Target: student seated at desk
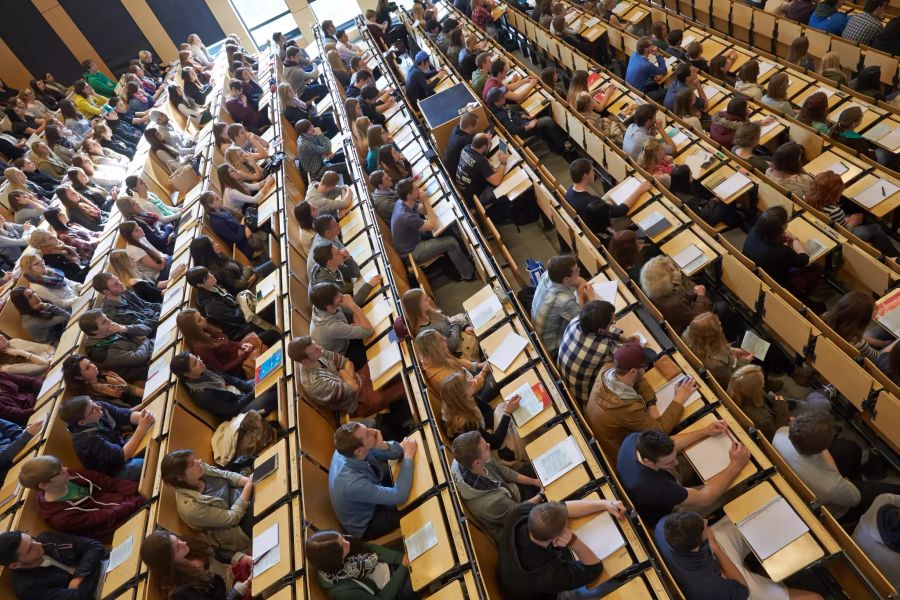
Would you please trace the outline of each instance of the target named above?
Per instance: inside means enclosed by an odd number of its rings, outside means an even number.
[[[789,421],[789,407],[784,397],[765,390],[766,378],[765,374],[759,365],[748,364],[737,368],[733,373],[727,387],[727,393],[735,403],[753,423],[766,439],[771,441],[777,429],[787,425]]]
[[[804,412],[794,417],[788,426],[779,428],[772,441],[773,446],[799,477],[816,496],[816,500],[823,505],[844,525],[852,525],[868,510],[878,495],[886,493],[900,494],[900,485],[862,479],[860,470],[861,450],[854,442],[836,437],[836,428],[834,419],[829,412],[816,410]]]
[[[882,35],[886,31],[882,22],[888,3],[884,0],[867,0],[862,11],[856,13],[849,17],[846,26],[841,35],[845,40],[865,46],[870,45],[875,38]]]
[[[314,219],[318,216],[318,210],[313,207],[304,201],[299,201],[294,208],[294,215],[299,225],[299,241],[304,253],[308,256],[313,240],[316,236],[316,232],[313,228]]]
[[[33,413],[37,395],[40,391],[43,381],[42,377],[0,372],[0,418],[15,422],[24,427]]]
[[[305,201],[316,207],[321,214],[337,216],[351,207],[355,203],[350,186],[340,184],[340,175],[333,171],[326,171],[318,181],[311,182],[307,190]]]
[[[742,251],[746,257],[768,273],[773,279],[799,298],[804,299],[813,310],[820,314],[826,309],[821,303],[808,299],[809,294],[815,289],[821,277],[821,270],[809,265],[809,256],[805,250],[805,246],[793,235],[787,231],[787,212],[782,206],[774,206],[762,213],[745,241]]]
[[[826,312],[821,316],[824,322],[842,338],[854,346],[859,352],[861,358],[867,358],[873,361],[877,359],[880,349],[886,346],[888,342],[866,334],[866,330],[874,318],[875,303],[870,293],[856,291],[845,294]]]
[[[349,254],[346,249],[341,249],[334,245],[327,244],[314,247],[312,254],[315,265],[312,272],[309,276],[309,289],[311,294],[313,288],[320,284],[335,284],[342,293],[352,295],[353,301],[358,305],[364,304],[373,289],[380,286],[383,280],[381,275],[377,274],[368,281],[362,283],[357,291],[353,292],[354,285],[353,281],[345,278],[342,268],[350,258]]]
[[[86,468],[115,478],[139,481],[143,465],[143,458],[135,456],[142,439],[147,435],[155,422],[154,414],[146,410],[135,411],[122,408],[100,401],[93,401],[89,396],[74,396],[64,401],[58,415],[66,424],[71,437],[75,453],[82,465]],[[134,432],[126,442],[122,436],[123,429],[134,427]]]
[[[723,223],[730,228],[740,226],[743,222],[743,218],[735,206],[724,203],[705,187],[695,181],[688,165],[674,165],[670,177],[669,189],[698,216],[710,225],[715,226]],[[758,132],[759,126],[754,123],[747,124],[756,127]]]
[[[74,354],[67,357],[63,362],[62,369],[67,391],[74,395],[87,395],[121,407],[129,408],[140,404],[145,389],[140,385],[129,384],[123,378],[113,371],[101,371],[86,355]]]
[[[411,255],[413,259],[420,263],[435,257],[446,254],[453,264],[463,281],[473,281],[477,276],[468,256],[461,248],[456,238],[451,235],[434,238],[431,233],[438,227],[437,218],[429,200],[423,196],[421,189],[408,177],[397,184],[398,201],[395,205],[391,220],[391,232],[395,249],[402,258]]]
[[[646,93],[651,99],[658,102],[664,98],[666,94],[665,88],[661,87],[659,82],[664,78],[667,72],[667,67],[658,47],[654,45],[650,37],[641,37],[637,42],[635,50],[629,58],[625,78],[626,82],[640,92]]]
[[[732,146],[735,133],[740,127],[749,122],[747,98],[738,95],[730,99],[725,109],[713,115],[710,127],[710,138],[716,142],[727,148]]]
[[[409,68],[406,75],[406,93],[409,103],[414,107],[418,107],[419,101],[428,98],[434,94],[435,90],[428,80],[436,76],[444,73],[444,69],[433,69],[430,62],[430,57],[428,53],[421,49],[416,55],[412,65]]]
[[[513,204],[507,199],[498,199],[493,191],[504,179],[508,157],[505,153],[498,150],[498,166],[495,170],[485,155],[491,150],[491,135],[484,133],[475,134],[470,144],[464,147],[456,159],[455,180],[466,205],[472,206],[472,198],[477,197],[489,218],[496,224],[504,223]]]
[[[585,416],[601,447],[608,458],[616,455],[622,442],[632,433],[652,429],[670,432],[681,420],[685,403],[696,389],[696,383],[690,378],[686,378],[676,386],[673,400],[661,415],[655,405],[656,399],[654,391],[643,378],[649,366],[647,351],[634,341],[630,341],[617,348],[613,354],[612,364],[600,371],[592,388],[587,402]]]
[[[635,160],[637,160],[647,140],[657,136],[661,136],[665,153],[669,155],[673,154],[675,150],[675,145],[663,126],[661,121],[657,120],[657,107],[652,104],[642,104],[635,109],[632,122],[625,131],[622,149]]]
[[[89,230],[79,225],[70,222],[67,214],[58,207],[54,207],[44,212],[44,217],[59,240],[67,246],[74,248],[79,258],[83,261],[87,261],[91,259],[100,240],[100,234]],[[21,228],[21,226],[6,222],[5,227],[6,231],[1,234],[5,237],[10,235],[9,228]],[[11,255],[7,252],[12,249],[8,246],[0,249],[0,254]],[[17,233],[21,236],[24,232],[20,229]]]
[[[592,232],[598,235],[607,235],[611,226],[611,219],[625,216],[638,199],[651,188],[650,182],[643,182],[635,190],[622,204],[615,204],[591,193],[596,177],[592,161],[585,158],[578,158],[570,164],[570,175],[573,183],[568,189],[565,196],[566,200]]]
[[[118,323],[125,325],[143,325],[155,331],[157,327],[160,315],[160,304],[145,302],[134,293],[127,290],[122,282],[113,274],[104,272],[95,275],[92,281],[92,286],[103,298],[100,308],[108,317]]]
[[[5,419],[0,418],[0,487],[4,483],[8,470],[12,467],[15,458],[35,436],[42,431],[45,421],[37,421],[24,427]]]
[[[435,303],[434,299],[418,287],[405,291],[401,299],[404,314],[406,329],[409,336],[415,338],[423,331],[435,329],[447,340],[447,345],[451,353],[456,356],[463,356],[471,361],[479,359],[478,343],[474,336],[474,330],[469,323],[466,313],[460,313],[448,318]]]
[[[869,509],[860,519],[853,533],[853,539],[859,547],[896,589],[900,588],[900,496],[893,494],[882,494],[876,498]]]
[[[805,197],[805,201],[811,206],[828,215],[831,225],[839,225],[848,229],[855,235],[873,246],[888,257],[896,257],[898,252],[890,237],[877,222],[867,222],[866,214],[862,212],[855,212],[849,215],[843,210],[841,199],[845,187],[840,175],[828,170],[815,175],[811,186]]]
[[[249,595],[251,589],[252,557],[242,553],[229,553],[196,538],[180,537],[158,528],[141,542],[140,557],[149,569],[151,579],[160,597],[175,600],[239,600]],[[233,588],[227,589],[224,577],[210,568],[214,558],[220,567],[223,562],[234,579]]]
[[[246,380],[207,368],[202,359],[188,352],[183,352],[172,358],[171,372],[178,377],[185,386],[191,399],[199,406],[208,411],[221,421],[227,421],[240,414],[254,410],[263,414],[271,413],[277,406],[277,389],[273,386],[257,397],[254,391],[253,379]]]
[[[41,598],[47,600],[89,600],[95,598],[105,570],[106,549],[98,540],[61,533],[46,531],[33,537],[23,531],[10,531],[0,534],[0,564],[11,570],[12,587],[16,598]]]
[[[457,172],[460,160],[460,156],[464,149],[472,143],[478,130],[478,115],[474,112],[466,112],[460,119],[459,123],[454,127],[447,142],[442,159],[447,172],[455,176]]]
[[[484,97],[484,91],[486,83],[490,75],[492,63],[490,52],[481,52],[476,56],[475,63],[476,68],[470,75],[471,85],[473,90],[478,97]]]
[[[205,267],[193,267],[187,272],[186,279],[188,284],[197,288],[197,304],[203,314],[214,324],[221,328],[229,338],[236,341],[243,340],[249,333],[256,333],[266,346],[272,346],[281,339],[281,332],[274,326],[253,314],[251,323],[247,321],[241,307],[236,298],[219,285],[215,276]]]
[[[632,280],[639,282],[641,268],[652,258],[660,255],[659,249],[653,244],[643,239],[639,240],[634,230],[625,229],[617,232],[613,235],[609,243],[608,248],[610,255],[622,269],[626,271]]]
[[[88,287],[75,282],[66,277],[62,271],[46,264],[42,256],[38,254],[23,254],[19,260],[19,265],[25,278],[29,283],[31,289],[43,300],[69,310],[78,298],[83,288]],[[43,230],[37,229],[32,232],[47,235]]]
[[[334,434],[334,452],[330,466],[328,491],[332,506],[342,526],[349,534],[364,540],[372,540],[394,531],[399,527],[400,513],[395,506],[407,500],[411,489],[413,472],[413,460],[417,451],[417,441],[408,439],[398,442],[386,442],[379,430],[357,422],[350,422],[339,427]],[[393,484],[388,460],[400,460],[400,470]]]
[[[385,97],[383,93],[379,91],[373,81],[361,88],[359,96],[359,108],[362,116],[368,117],[373,125],[385,126],[387,119],[383,114],[396,105],[396,99],[392,96]],[[411,66],[410,69],[420,72],[415,66]]]
[[[640,274],[640,284],[643,291],[660,311],[665,319],[675,331],[683,331],[697,315],[710,311],[713,305],[703,285],[693,285],[692,281],[682,273],[673,260],[667,256],[659,256],[649,260],[643,267]]]
[[[685,59],[687,63],[705,73],[709,71],[708,61],[702,56],[703,52],[703,47],[701,42],[695,41],[691,41],[685,48]]]
[[[398,198],[397,194],[394,188],[394,180],[383,170],[377,169],[371,173],[368,180],[372,190],[372,201],[377,214],[386,225],[390,223],[390,219],[393,212],[394,206]]]
[[[343,355],[349,359],[357,369],[362,369],[368,361],[363,341],[375,332],[374,327],[364,312],[350,295],[342,293],[340,287],[334,283],[324,282],[311,285],[309,299],[313,308],[310,326],[310,336],[326,350]],[[322,249],[338,252],[334,247],[322,246]]]
[[[89,309],[79,317],[78,325],[87,338],[84,343],[86,354],[102,369],[115,371],[129,382],[146,380],[150,358],[153,354],[154,340],[151,329],[143,324],[123,325],[111,320],[99,309]]]
[[[509,83],[504,83],[504,78],[507,71],[507,65],[504,59],[499,58],[490,63],[490,77],[486,79],[481,96],[486,101],[491,90],[496,88],[501,90],[502,97],[509,103],[520,104],[531,92],[537,83],[537,78],[530,75],[522,79],[518,74],[514,74]]]
[[[47,371],[56,349],[52,345],[38,343],[16,338],[8,338],[0,333],[0,373],[7,373],[34,376],[41,376]]]
[[[198,310],[190,308],[180,310],[176,318],[178,328],[184,338],[186,346],[197,355],[211,368],[235,377],[253,379],[255,372],[256,358],[267,349],[255,333],[249,333],[238,341],[231,341],[221,329],[208,323]]]
[[[36,498],[38,513],[47,525],[59,531],[73,535],[82,535],[96,539],[107,544],[111,543],[116,529],[123,524],[148,501],[139,493],[137,482],[119,479],[85,469],[66,469],[58,458],[46,454],[25,461],[19,473],[19,481],[23,487],[37,491]]]
[[[269,156],[268,143],[260,136],[247,130],[244,126],[239,123],[234,123],[227,125],[225,132],[227,137],[235,145],[241,148],[248,153],[249,160],[259,161]]]
[[[321,129],[315,126],[308,120],[300,120],[295,125],[295,129],[298,135],[297,156],[301,169],[307,176],[310,181],[318,180],[327,170],[332,170],[343,176],[346,180],[350,181],[350,174],[342,152],[338,154],[332,151],[330,139],[323,134]]]
[[[656,430],[649,430],[631,434],[626,437],[619,450],[616,462],[616,470],[620,481],[641,517],[648,526],[653,528],[662,517],[671,513],[675,508],[692,507],[710,507],[715,505],[749,461],[750,452],[743,444],[733,443],[729,452],[729,466],[700,488],[685,487],[677,481],[671,470],[678,465],[677,452],[707,437],[726,434],[727,426],[724,421],[716,421],[704,428],[672,437]]]
[[[368,365],[357,371],[350,360],[340,354],[325,350],[309,336],[302,336],[293,339],[288,345],[287,353],[291,360],[300,363],[300,378],[302,394],[309,401],[329,410],[354,416],[367,417],[391,407],[390,419],[400,421],[409,415],[405,389],[398,377],[375,390],[372,386]]]
[[[625,337],[620,329],[611,327],[615,311],[614,305],[602,300],[592,300],[583,305],[578,316],[571,320],[565,329],[560,344],[557,363],[559,369],[570,390],[581,407],[585,407],[596,379],[603,365],[612,361],[614,352],[622,343],[638,340]]]
[[[380,545],[368,544],[352,536],[346,536],[334,531],[319,531],[308,537],[305,546],[306,557],[316,571],[318,584],[326,591],[332,600],[375,598],[386,600],[412,600],[419,597],[411,588],[408,556]]]
[[[498,581],[504,597],[540,600],[551,600],[566,592],[574,592],[573,598],[601,598],[613,588],[610,584],[602,584],[592,589],[587,587],[603,573],[603,563],[569,527],[567,520],[606,511],[619,521],[625,517],[625,507],[620,501],[605,500],[577,500],[536,504],[528,502],[519,504],[510,516],[500,535],[498,571]]]
[[[531,317],[536,333],[549,353],[555,356],[558,350],[564,332],[569,323],[578,315],[581,305],[596,298],[593,289],[581,275],[577,260],[572,255],[558,255],[548,261],[546,273],[542,274],[537,286],[531,306]]]
[[[664,146],[657,138],[647,139],[638,158],[638,166],[651,175],[660,186],[668,188],[671,183],[671,173],[674,167],[673,159],[666,154]]]
[[[200,534],[208,543],[229,552],[248,552],[252,551],[251,540],[254,518],[252,500],[254,485],[251,477],[246,477],[238,473],[214,467],[196,458],[190,449],[170,451],[160,462],[160,476],[163,482],[174,488],[176,510],[182,521]]]
[[[165,252],[161,252],[150,243],[142,228],[135,221],[124,221],[118,227],[119,233],[125,241],[125,246],[124,250],[134,263],[138,271],[146,278],[155,282],[169,279],[171,264],[171,256]]]
[[[804,171],[802,164],[804,159],[804,148],[795,142],[788,142],[781,145],[774,153],[772,159],[772,165],[766,172],[766,176],[790,192],[804,198],[812,186],[813,177]]]
[[[692,600],[707,600],[759,598],[786,600],[822,600],[822,596],[814,592],[789,587],[753,572],[745,567],[745,559],[753,552],[735,525],[726,517],[711,526],[696,511],[675,512],[663,518],[655,527],[654,538],[669,569],[684,594]]]
[[[273,272],[276,267],[269,259],[252,267],[244,266],[234,260],[226,254],[221,246],[206,235],[200,235],[192,240],[190,244],[190,251],[195,267],[205,267],[215,276],[219,285],[232,294],[236,294],[245,289],[252,289],[257,282]]]
[[[569,160],[576,158],[575,145],[563,129],[558,126],[549,115],[536,118],[532,118],[522,110],[511,108],[506,105],[507,99],[502,87],[489,91],[486,95],[486,106],[493,114],[510,135],[519,136],[524,138],[536,136],[544,139],[553,153],[558,154]]]
[[[707,103],[705,93],[699,79],[699,68],[688,62],[683,62],[675,69],[675,80],[668,86],[663,104],[667,110],[674,111],[676,106],[676,99],[679,93],[685,89],[690,89],[695,95],[693,96],[694,102],[692,108],[697,111],[703,111],[706,107]]]
[[[32,342],[55,345],[61,336],[71,315],[70,309],[62,308],[53,304],[43,302],[40,297],[29,288],[17,286],[10,293],[10,300],[18,311],[21,318],[22,325]]]
[[[738,73],[738,78],[735,85],[735,89],[746,98],[752,98],[756,100],[761,100],[765,93],[763,86],[757,82],[760,72],[759,61],[752,59],[743,64]]]
[[[478,431],[469,431],[454,438],[452,445],[453,461],[451,465],[451,472],[462,500],[474,521],[489,534],[495,543],[499,543],[501,534],[506,523],[521,503],[539,504],[545,500],[538,491],[541,487],[540,480],[517,472],[492,458],[490,445]]]
[[[752,354],[738,347],[731,347],[725,336],[721,323],[717,315],[711,312],[706,312],[695,317],[681,335],[685,343],[702,362],[704,366],[722,387],[726,387],[735,369],[748,363],[753,358]]]
[[[205,218],[214,233],[226,246],[229,251],[236,247],[248,261],[257,263],[265,261],[268,248],[269,236],[266,231],[259,229],[253,231],[244,222],[243,214],[225,207],[222,199],[215,191],[209,190],[200,195],[199,200],[204,209]]]
[[[490,364],[486,361],[481,362],[464,360],[453,355],[449,349],[447,338],[434,329],[424,329],[415,337],[414,342],[416,351],[429,393],[434,400],[440,401],[440,389],[443,381],[453,374],[462,373],[469,383],[476,398],[476,403],[480,406],[489,406],[499,393],[499,388],[491,372]]]
[[[346,249],[341,239],[341,226],[335,217],[331,215],[319,215],[313,219],[313,230],[315,234],[310,246],[310,251],[307,258],[307,270],[310,280],[316,265],[314,255],[315,249],[320,246],[334,246],[344,254],[344,263],[339,267],[345,281],[352,281],[360,276],[360,268],[358,264]]]

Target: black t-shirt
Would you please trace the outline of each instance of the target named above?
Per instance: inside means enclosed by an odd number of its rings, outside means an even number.
[[[628,211],[627,205],[611,205],[599,197],[586,191],[582,192],[574,190],[574,186],[570,186],[566,193],[566,200],[593,233],[598,234],[607,230],[610,226],[612,218],[626,215]]]
[[[650,528],[654,527],[661,518],[673,511],[674,507],[685,501],[688,495],[687,489],[677,482],[672,474],[664,470],[654,470],[638,462],[636,455],[636,445],[639,433],[635,432],[627,436],[620,447],[617,458],[617,472],[621,481],[639,514]]]
[[[385,125],[386,119],[382,114],[377,111],[377,107],[383,103],[381,100],[373,104],[361,99],[360,100],[359,105],[363,114],[369,118],[372,124],[381,125]]]
[[[809,261],[809,256],[804,253],[797,253],[791,248],[782,244],[772,244],[764,241],[758,237],[755,229],[753,228],[746,239],[742,250],[745,256],[765,271],[776,281],[783,286],[791,288],[790,281],[790,269],[806,266]]]
[[[498,578],[505,597],[521,600],[554,600],[560,592],[579,589],[596,579],[603,571],[602,563],[590,566],[581,564],[567,548],[541,547],[530,539],[528,529],[528,516],[535,505],[526,502],[519,505],[504,528],[499,551]]]
[[[487,178],[493,175],[493,169],[487,159],[468,145],[463,150],[459,159],[459,163],[456,173],[456,181],[464,198],[465,202],[470,203],[472,196],[479,196],[488,186]]]
[[[461,153],[464,148],[470,144],[474,136],[465,132],[460,129],[458,124],[452,131],[445,149],[443,157],[444,164],[447,172],[455,176],[459,163]]]

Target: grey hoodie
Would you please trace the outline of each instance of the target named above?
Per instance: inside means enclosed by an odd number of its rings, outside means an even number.
[[[489,490],[477,490],[464,481],[462,473],[463,468],[455,459],[451,465],[451,472],[459,493],[471,516],[479,526],[486,530],[495,542],[499,542],[500,536],[506,522],[521,502],[520,492],[515,482],[519,474],[515,471],[493,460],[489,460],[486,465],[487,475],[481,475],[501,484],[498,488]]]
[[[128,325],[126,333],[113,335],[102,339],[88,337],[85,343],[86,353],[101,369],[114,371],[129,382],[146,379],[150,360],[154,349],[152,331],[147,325]]]

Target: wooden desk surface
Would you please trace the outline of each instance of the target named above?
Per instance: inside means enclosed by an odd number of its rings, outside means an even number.
[[[617,278],[606,271],[600,271],[592,278],[588,282],[591,286],[605,282],[615,281],[617,283],[616,288],[616,295],[614,305],[615,312],[618,313],[624,310],[628,307],[632,305],[637,301],[632,292]]]
[[[437,541],[437,544],[423,553],[414,560],[410,561],[411,581],[414,590],[420,590],[455,566],[456,562],[453,554],[452,547],[444,519],[445,507],[441,501],[442,496],[434,496],[400,519],[400,528],[404,538],[408,537],[418,531],[428,523],[432,523]]]
[[[810,532],[806,533],[766,559],[760,561],[768,576],[774,581],[779,582],[808,566],[823,556],[824,552],[816,540]],[[724,506],[724,512],[735,525],[779,495],[776,490],[770,482],[766,481],[758,485]]]
[[[869,104],[861,103],[849,97],[846,101],[838,105],[828,116],[829,121],[836,123],[840,115],[843,111],[852,107],[859,107],[862,111],[863,115],[861,124],[856,128],[859,130],[864,130],[886,113],[882,110]]]
[[[545,432],[533,441],[526,445],[526,452],[531,460],[540,456],[554,446],[572,435],[585,459],[584,462],[544,487],[545,493],[549,501],[562,501],[570,496],[577,490],[602,474],[580,434],[571,419],[567,418],[566,420]]]
[[[289,491],[288,473],[290,469],[290,463],[288,457],[287,439],[283,439],[267,449],[254,460],[254,469],[273,456],[277,456],[277,466],[274,472],[254,486],[253,510],[255,515],[261,514],[274,504],[288,495]]]
[[[697,266],[693,267],[691,271],[684,271],[686,275],[691,276],[703,269],[718,256],[692,229],[686,229],[664,244],[661,248],[662,252],[671,257],[673,257],[693,243],[703,252],[707,260]]]
[[[430,465],[431,454],[429,448],[430,440],[434,440],[430,425],[426,426],[410,435],[409,438],[416,441],[418,445],[417,451],[413,459],[413,470],[412,483],[408,497],[405,501],[397,505],[398,509],[403,510],[413,502],[432,489],[436,484]],[[391,461],[392,476],[395,482],[399,474],[402,460]]]
[[[638,576],[633,578],[622,586],[603,597],[609,600],[652,600],[658,597],[653,595],[648,587],[646,582],[642,577]],[[652,570],[647,572],[652,574]]]
[[[467,571],[464,575],[462,579],[455,579],[430,596],[428,596],[429,600],[460,600],[467,597],[471,600],[478,598],[477,586],[472,571]]]
[[[144,387],[144,393],[143,400],[145,401],[157,393],[171,380],[170,363],[175,354],[175,349],[170,349],[151,362],[148,372],[148,377]]]
[[[265,532],[276,523],[278,524],[278,545],[279,561],[252,579],[254,594],[262,593],[283,577],[292,572],[292,539],[290,523],[291,517],[290,504],[286,504],[279,507],[269,515],[254,524],[253,528],[252,537],[255,538]]]
[[[864,175],[852,184],[845,188],[843,196],[857,203],[856,197],[878,181],[880,179],[884,179],[891,182],[900,187],[900,181],[887,176],[879,176],[869,173]],[[879,218],[883,218],[892,213],[900,203],[900,190],[899,190],[871,208],[863,207],[866,211]]]
[[[848,184],[864,170],[853,158],[838,150],[827,150],[815,159],[806,164],[804,168],[811,176],[831,169],[832,166],[842,163],[848,170],[841,175],[841,177],[845,184]]]
[[[836,91],[834,87],[820,82],[816,82],[798,94],[792,97],[789,92],[788,98],[799,107],[803,105],[804,101],[810,96],[818,92],[822,92],[826,94],[828,107],[832,109],[843,100],[844,93]]]
[[[815,240],[822,244],[823,248],[814,254],[810,256],[810,263],[814,262],[826,256],[838,246],[837,242],[827,235],[820,229],[805,218],[805,215],[800,215],[790,220],[787,226],[787,231],[796,236],[801,244],[805,244],[808,240]]]
[[[695,154],[701,154],[703,158],[702,164],[710,163],[706,168],[700,167],[698,173],[694,175],[694,179],[699,180],[704,177],[721,163],[723,160],[716,156],[717,151],[710,147],[704,141],[691,147],[674,157],[675,164],[687,164]],[[692,169],[692,175],[694,170]]]
[[[728,164],[723,164],[720,168],[716,170],[715,174],[708,177],[701,184],[711,192],[729,178],[738,172]],[[751,177],[747,175],[752,181],[743,186],[735,192],[725,197],[717,196],[725,204],[731,204],[738,200],[748,191],[753,187],[753,182]]]
[[[659,344],[635,312],[629,311],[623,315],[615,318],[612,325],[622,330],[626,337],[638,334],[642,335],[646,341],[645,347],[649,348],[658,353],[662,350]]]
[[[108,595],[137,575],[141,567],[141,562],[139,553],[141,544],[146,534],[148,510],[140,510],[115,531],[111,548],[115,548],[126,542],[131,538],[131,550],[127,558],[119,565],[111,571],[107,573],[101,589],[101,597]]]
[[[373,389],[378,389],[400,374],[403,368],[402,351],[401,353],[401,360],[386,370],[381,376],[376,379],[372,379],[372,383]],[[370,361],[389,346],[397,343],[390,340],[388,336],[384,336],[366,350],[366,354],[369,361]]]

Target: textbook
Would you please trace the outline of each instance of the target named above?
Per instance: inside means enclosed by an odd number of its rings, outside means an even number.
[[[649,238],[653,238],[661,233],[671,227],[671,223],[659,212],[655,211],[637,223],[637,225]]]
[[[255,385],[257,385],[282,365],[284,360],[283,349],[278,349],[261,364],[256,365]]]
[[[900,289],[895,289],[877,302],[874,317],[876,321],[896,336],[900,336]]]
[[[807,525],[796,513],[784,497],[779,495],[735,525],[760,560],[765,560],[789,544],[809,531]]]
[[[506,400],[513,396],[520,395],[520,406],[511,414],[517,426],[521,427],[551,404],[551,398],[540,381],[533,384],[525,383],[514,391]]]
[[[569,436],[565,439],[536,458],[532,462],[539,479],[545,487],[561,477],[585,461],[584,457],[573,436]]]
[[[897,185],[883,179],[878,180],[856,196],[855,199],[858,203],[867,208],[872,208],[890,197],[900,189]]]

